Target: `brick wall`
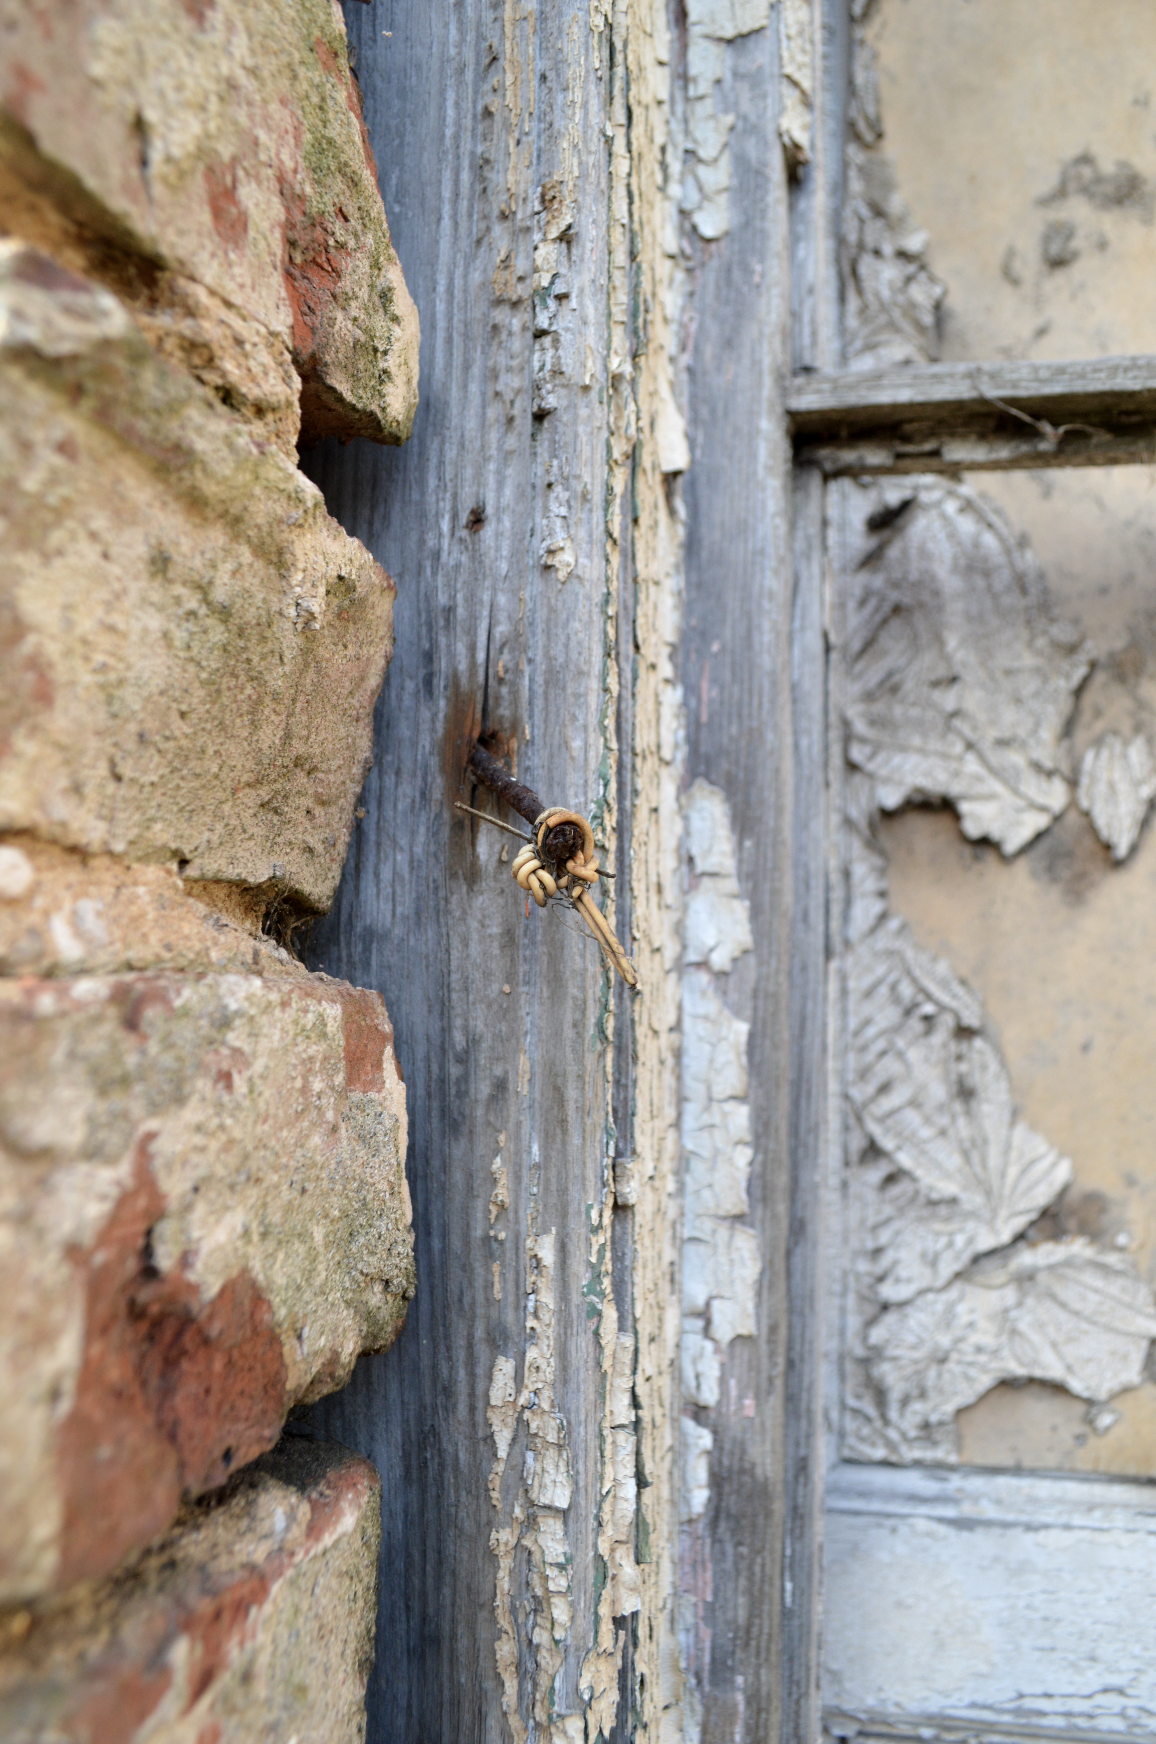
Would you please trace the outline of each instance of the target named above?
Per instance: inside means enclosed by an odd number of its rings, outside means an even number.
[[[330,435],[404,441],[416,406],[417,318],[389,239],[337,4],[321,0],[9,0],[0,16],[0,972],[0,1739],[341,1741],[362,1736],[376,1581],[377,1477],[350,1454],[279,1438],[289,1410],[342,1385],[359,1353],[393,1341],[413,1289],[404,1092],[381,997],[305,971],[285,945],[296,922],[333,900],[371,750],[372,710],[391,650],[392,581],[335,521],[296,464],[296,443]]]

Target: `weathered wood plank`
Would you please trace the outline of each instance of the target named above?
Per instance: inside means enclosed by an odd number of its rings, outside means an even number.
[[[793,911],[788,1042],[790,1065],[790,1218],[786,1260],[788,1296],[783,1489],[784,1535],[783,1744],[820,1735],[819,1657],[823,1491],[823,1190],[828,1096],[827,931],[828,897],[824,875],[829,832],[826,799],[827,758],[824,521],[824,482],[814,470],[799,468],[795,472],[793,506],[794,592],[791,633],[793,757],[793,809],[791,823]]]
[[[348,16],[386,207],[423,326],[421,407],[406,449],[320,449],[309,463],[336,514],[373,549],[398,580],[397,654],[378,714],[377,759],[338,903],[313,940],[318,965],[385,993],[407,1081],[419,1289],[402,1338],[387,1358],[363,1361],[350,1387],[315,1411],[325,1429],[374,1457],[384,1479],[381,1619],[368,1734],[373,1743],[545,1737],[584,1708],[599,1677],[616,1705],[618,1670],[597,1651],[605,1565],[597,1547],[603,1491],[603,1327],[613,1294],[608,1240],[609,1032],[606,979],[595,949],[521,901],[500,858],[504,837],[452,809],[454,799],[491,804],[463,778],[471,738],[484,729],[542,795],[592,815],[599,835],[613,830],[613,654],[617,592],[607,592],[608,432],[615,393],[607,365],[609,120],[613,97],[607,19],[583,0],[473,0],[432,8],[420,0],[381,0]]]
[[[794,895],[789,1036],[791,1070],[790,1133],[790,1232],[787,1255],[788,1314],[786,1336],[783,1585],[783,1744],[816,1740],[821,1734],[820,1658],[825,1447],[823,1427],[827,1277],[824,1185],[830,1134],[830,1030],[828,933],[831,896],[825,872],[830,849],[830,712],[825,535],[826,485],[815,466],[794,466],[792,513],[794,587],[791,644],[793,751],[792,868]],[[811,162],[796,182],[791,196],[796,333],[800,325],[799,283],[809,287],[812,369],[831,369],[842,350],[839,258],[851,25],[845,0],[815,0],[819,54],[816,70],[814,145]]]
[[[1118,405],[1156,410],[1156,355],[1142,355],[1062,362],[988,360],[975,363],[940,363],[867,371],[848,371],[794,375],[786,396],[787,412],[796,434],[825,432],[845,422],[859,428],[924,414],[950,419],[986,413],[994,399],[1010,401],[1031,414],[1059,423],[1064,418]]]
[[[1064,363],[1002,362],[936,364],[876,371],[793,376],[788,393],[788,409],[797,458],[830,475],[1150,463],[1156,455],[1156,356],[1137,356]]]
[[[719,1404],[693,1413],[712,1436],[707,1511],[684,1527],[683,1593],[688,1671],[702,1691],[702,1739],[755,1744],[780,1736],[783,1723],[782,1610],[784,1399],[791,1133],[790,970],[794,913],[791,829],[792,808],[790,458],[779,387],[789,350],[787,182],[778,133],[778,57],[775,31],[762,29],[730,43],[717,106],[733,116],[729,234],[698,251],[688,396],[693,460],[684,485],[687,519],[684,685],[688,701],[687,777],[706,780],[726,794],[737,844],[739,888],[749,907],[754,950],[738,959],[718,992],[735,1016],[751,1025],[748,1054],[754,1159],[750,1218],[762,1255],[755,1337],[735,1337],[727,1346]]]

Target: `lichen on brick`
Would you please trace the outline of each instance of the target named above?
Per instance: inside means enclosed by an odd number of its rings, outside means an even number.
[[[270,348],[264,374],[278,369],[278,347],[288,346],[302,380],[306,435],[364,436],[383,442],[404,442],[412,425],[417,393],[418,321],[389,234],[349,64],[342,16],[330,0],[220,0],[208,7],[167,0],[84,0],[65,14],[15,12],[0,61],[0,152],[19,197],[31,184],[71,180],[69,205],[84,209],[84,226],[151,265],[154,281],[143,303],[158,296],[163,311],[190,299],[165,294],[166,274],[198,284],[215,301],[216,317],[202,323],[201,338],[209,342],[230,309],[263,330]]]
[[[103,1572],[166,1526],[183,1494],[209,1489],[274,1441],[289,1407],[341,1386],[360,1351],[392,1343],[413,1290],[411,1214],[403,1167],[406,1137],[404,1090],[393,1059],[392,1033],[379,997],[318,977],[152,974],[0,983],[0,1235],[7,1289],[0,1305],[0,1380],[7,1405],[0,1437],[0,1596],[12,1601]]]
[[[367,552],[328,516],[318,488],[225,409],[209,390],[151,351],[110,293],[68,274],[33,252],[8,245],[0,254],[0,372],[7,414],[0,435],[0,472],[6,501],[8,556],[0,596],[0,829],[28,830],[76,847],[176,865],[189,877],[262,886],[323,910],[336,886],[371,752],[372,710],[392,644],[392,583]]]

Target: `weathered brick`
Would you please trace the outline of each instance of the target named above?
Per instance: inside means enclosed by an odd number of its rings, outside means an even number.
[[[9,1650],[0,1649],[0,1699],[5,1744],[193,1744],[358,1744],[365,1736],[364,1693],[372,1660],[381,1487],[371,1464],[339,1447],[288,1437],[216,1495],[188,1508],[175,1527],[127,1570],[37,1615],[19,1613],[8,1621]]]
[[[260,895],[237,885],[200,883],[182,879],[172,866],[126,863],[111,856],[79,853],[24,835],[0,835],[0,975],[47,976],[117,972],[162,966],[167,970],[233,970],[265,976],[303,978],[307,974],[299,960],[261,931],[265,903]]]
[[[381,997],[324,978],[157,973],[0,982],[0,1388],[5,1404],[0,1430],[0,1600],[17,1601],[104,1572],[166,1527],[183,1496],[209,1490],[275,1441],[289,1407],[341,1386],[361,1350],[387,1347],[399,1328],[413,1284],[409,1199],[404,1176],[405,1102]]]
[[[176,294],[138,274],[143,302],[156,298],[166,320],[180,307],[204,343],[230,308],[256,322],[275,345],[256,373],[277,375],[276,345],[287,348],[300,375],[306,433],[402,442],[410,432],[417,394],[418,320],[391,243],[348,59],[342,13],[331,0],[76,0],[53,6],[9,0],[0,51],[0,168],[6,176],[5,205],[17,213],[44,202],[114,250],[139,256],[159,275],[202,286],[212,301],[212,319],[192,308],[195,293]]]
[[[392,583],[361,545],[328,516],[318,489],[211,391],[149,347],[116,297],[11,241],[0,245],[0,492],[5,514],[5,561],[0,577],[0,829],[30,831],[72,847],[176,865],[191,879],[231,881],[289,894],[315,909],[328,907],[344,860],[356,799],[371,757],[373,706],[392,645]]]

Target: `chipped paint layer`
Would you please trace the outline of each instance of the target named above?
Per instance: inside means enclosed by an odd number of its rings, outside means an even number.
[[[753,948],[748,906],[738,889],[734,844],[725,795],[706,781],[698,780],[688,789],[683,808],[688,853],[697,879],[687,898],[685,926],[685,962],[689,965],[706,964],[715,974],[728,972],[737,958]]]
[[[1004,1253],[994,1254],[940,1291],[929,1291],[880,1315],[867,1334],[872,1378],[882,1397],[882,1417],[912,1446],[930,1442],[926,1457],[936,1457],[940,1431],[953,1429],[955,1413],[1002,1380],[1045,1380],[1095,1404],[1141,1382],[1149,1342],[1156,1334],[1156,1302],[1127,1256],[1099,1250],[1081,1237],[1062,1242],[1016,1243]]]
[[[768,27],[771,16],[771,0],[691,0],[687,7],[687,58],[686,137],[687,157],[680,205],[703,240],[717,240],[730,229],[729,194],[731,175],[729,139],[736,117],[718,109],[719,88],[726,73],[726,43]],[[793,27],[796,42],[802,37],[796,21]],[[792,65],[802,60],[796,51]]]
[[[1147,738],[1140,732],[1126,742],[1117,732],[1108,731],[1087,749],[1082,762],[1077,793],[1077,805],[1088,815],[1100,839],[1110,848],[1116,862],[1126,859],[1137,840],[1156,791],[1156,767]]]
[[[779,31],[781,110],[778,130],[791,166],[802,165],[810,160],[813,101],[813,25],[811,0],[779,0]]]
[[[865,369],[932,360],[938,356],[938,314],[947,289],[927,267],[928,233],[915,228],[897,191],[893,169],[879,148],[883,133],[876,55],[864,32],[876,0],[852,0],[851,84],[840,256],[844,306],[844,354],[849,367]]]
[[[553,1688],[572,1621],[570,1568],[573,1563],[563,1519],[574,1492],[567,1422],[557,1406],[555,1387],[555,1230],[527,1237],[526,1345],[521,1389],[516,1386],[517,1361],[499,1354],[493,1366],[487,1415],[496,1453],[489,1480],[490,1499],[501,1519],[489,1537],[497,1568],[494,1608],[498,1627],[496,1654],[504,1692],[502,1705],[515,1744],[534,1738],[565,1738],[568,1734],[552,1726]],[[503,1501],[503,1481],[519,1427],[523,1430],[520,1482],[508,1508]],[[514,1616],[514,1558],[520,1548],[528,1562],[526,1617]],[[520,1644],[533,1649],[525,1687],[520,1672]],[[529,1706],[533,1731],[522,1713]]]
[[[917,479],[901,491],[846,488],[842,566],[847,582],[846,939],[848,1133],[847,1164],[853,1253],[844,1379],[843,1452],[859,1460],[954,1462],[959,1457],[955,1413],[1006,1380],[1045,1380],[1097,1405],[1139,1382],[1156,1322],[1156,1301],[1129,1257],[1083,1240],[1035,1241],[1030,1228],[1069,1184],[1072,1164],[1017,1116],[1009,1074],[981,1002],[944,961],[923,949],[889,908],[886,862],[874,836],[878,814],[910,802],[953,804],[965,835],[993,839],[1011,856],[1033,839],[1069,804],[1067,733],[1075,694],[1090,664],[1086,644],[1055,617],[1039,567],[986,501],[954,484],[931,489]],[[1105,831],[1121,819],[1110,807],[1133,772],[1123,740],[1107,734],[1089,752],[1080,784],[1086,810],[1098,796]],[[1136,753],[1134,791],[1152,768]]]
[[[635,1466],[641,1481],[633,1528],[640,1599],[634,1654],[639,1738],[667,1744],[682,1736],[684,1688],[677,1643],[678,1527],[677,1441],[680,1423],[677,1359],[679,1331],[679,1040],[681,920],[683,899],[678,797],[683,765],[682,697],[677,675],[682,603],[682,524],[678,477],[691,462],[676,386],[681,356],[681,266],[677,238],[681,172],[671,125],[671,47],[664,6],[632,0],[626,58],[630,81],[631,224],[635,240],[634,279],[645,330],[636,337],[633,400],[637,408],[633,465],[634,685],[634,798],[631,871],[635,958],[647,992],[635,1006],[632,1193]]]
[[[620,1332],[617,1309],[610,1289],[609,1242],[612,1202],[609,1198],[591,1240],[591,1267],[603,1290],[599,1326],[604,1398],[601,1428],[602,1495],[597,1550],[605,1581],[598,1599],[596,1638],[582,1665],[580,1688],[586,1703],[587,1737],[610,1736],[618,1711],[620,1672],[625,1633],[616,1620],[632,1616],[642,1608],[640,1574],[635,1557],[638,1447],[633,1396],[635,1340],[631,1334]]]
[[[593,1744],[627,1720],[620,1703],[626,1675],[639,1739],[682,1736],[676,1629],[677,1459],[678,1080],[681,886],[678,803],[682,743],[675,659],[679,635],[681,536],[676,480],[691,460],[675,386],[679,264],[669,242],[677,221],[678,167],[669,163],[670,41],[649,0],[593,0],[571,16],[558,89],[550,94],[563,118],[549,155],[538,150],[529,117],[536,81],[527,70],[534,16],[523,0],[506,0],[505,85],[493,85],[523,208],[532,205],[533,276],[515,230],[496,263],[493,291],[504,305],[532,303],[538,517],[530,554],[593,628],[596,595],[603,628],[603,696],[592,820],[616,879],[603,893],[612,914],[629,887],[634,953],[647,994],[634,1008],[632,1133],[608,1131],[589,1219],[585,1279],[575,1283],[575,1224],[539,1231],[535,1174],[513,1141],[494,1156],[486,1233],[490,1263],[507,1313],[522,1251],[526,1267],[524,1312],[490,1359],[486,1416],[494,1456],[489,1460],[496,1658],[508,1734],[517,1744]],[[633,792],[629,834],[619,815],[619,680],[633,684]],[[597,437],[603,542],[590,538],[591,475],[574,462],[574,424]],[[517,1125],[535,1117],[538,1087],[532,1038],[526,1038],[514,1085]],[[600,1367],[602,1412],[567,1421],[560,1401],[584,1397],[591,1353]],[[592,139],[607,153],[609,176],[601,210],[586,198]],[[591,1107],[610,1087],[611,1048],[590,1069]],[[624,1217],[631,1217],[630,1280],[614,1275]],[[583,1291],[590,1345],[573,1336],[575,1289]],[[613,1004],[599,1012],[599,1040],[614,1040]],[[620,618],[625,575],[633,608]]]
[[[849,605],[849,759],[873,779],[878,805],[889,812],[911,802],[952,802],[968,839],[991,838],[1009,856],[1025,846],[1064,810],[1070,799],[1065,732],[1078,688],[1090,666],[1089,652],[1079,632],[1059,620],[1051,607],[1041,572],[993,504],[961,485],[918,480],[909,485],[861,493]]]
[[[685,1663],[692,1668],[703,1661],[700,1601],[709,1580],[709,1552],[698,1527],[710,1504],[713,1433],[701,1416],[719,1405],[722,1368],[732,1339],[756,1336],[756,1295],[761,1266],[758,1237],[747,1224],[753,1155],[748,1077],[749,1024],[735,1016],[724,1001],[722,978],[753,945],[748,906],[738,888],[734,839],[725,794],[700,778],[686,792],[683,808],[691,887],[688,897],[683,981],[682,1140],[684,1158],[680,1376],[683,1407],[681,1427],[680,1522],[683,1528],[680,1628]],[[697,1737],[700,1696],[694,1678],[688,1678],[684,1738]]]

